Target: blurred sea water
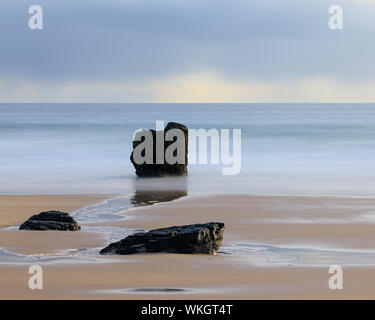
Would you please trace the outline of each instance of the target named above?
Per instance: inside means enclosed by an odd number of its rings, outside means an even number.
[[[188,194],[240,193],[251,194],[332,195],[371,196],[375,195],[375,104],[0,104],[0,194],[39,193],[116,193],[127,194],[143,188],[158,189],[173,189],[186,188]],[[223,165],[189,165],[189,177],[179,179],[137,179],[129,159],[133,134],[139,128],[155,128],[155,120],[181,122],[193,129],[242,129],[242,166],[240,174],[233,176],[223,176],[221,172]]]

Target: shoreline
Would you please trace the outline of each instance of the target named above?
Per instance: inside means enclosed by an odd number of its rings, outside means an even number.
[[[223,221],[227,225],[221,250],[233,250],[239,242],[251,244],[248,255],[220,254],[215,256],[163,254],[141,254],[126,256],[94,256],[96,262],[88,262],[86,258],[94,258],[90,255],[73,257],[74,262],[53,263],[41,263],[45,268],[46,289],[36,293],[27,288],[27,264],[0,264],[0,299],[22,298],[27,299],[70,299],[74,298],[93,299],[248,299],[333,299],[337,298],[350,299],[372,299],[375,295],[375,280],[372,280],[375,268],[370,265],[343,265],[346,288],[340,292],[330,290],[327,285],[329,264],[315,265],[305,265],[297,260],[309,259],[314,262],[316,251],[303,256],[307,251],[292,252],[298,243],[306,251],[308,243],[334,243],[350,252],[372,249],[370,240],[375,231],[375,222],[369,223],[365,220],[355,223],[355,219],[375,207],[375,199],[359,199],[335,197],[267,196],[231,195],[212,197],[189,195],[172,201],[143,207],[133,207],[121,213],[125,217],[120,220],[89,223],[88,226],[113,227],[128,229],[150,229],[173,225],[214,221]],[[47,253],[53,255],[67,249],[92,248],[103,247],[108,243],[107,239],[94,232],[65,232],[0,230],[0,246],[10,251],[28,254]],[[9,204],[9,196],[0,196],[0,212],[4,212],[7,207],[18,213],[18,217],[9,217],[13,220],[26,218],[38,212],[24,212],[22,208],[35,201],[42,207],[48,204],[52,210],[61,207],[81,208],[106,202],[122,195],[109,195],[99,199],[98,195],[22,196],[12,195],[13,206]],[[338,248],[332,257],[320,257],[328,261],[336,256],[345,261],[347,251],[341,257]],[[308,219],[298,223],[292,220],[302,216]],[[332,218],[344,220],[347,223],[336,224]],[[285,254],[287,258],[285,265],[278,263],[279,258],[286,259]],[[164,290],[168,288],[177,289],[169,293]],[[280,251],[281,246],[291,246]],[[259,263],[258,259],[265,259]]]
[[[193,197],[196,198],[206,198],[222,196],[238,196],[261,197],[282,197],[305,198],[317,198],[360,199],[375,199],[375,195],[372,196],[348,194],[315,194],[309,193],[303,194],[281,193],[259,193],[239,192],[237,191],[232,193],[216,192],[210,192],[202,194],[203,193],[197,191],[191,190],[186,196],[182,197],[184,199]],[[109,193],[107,192],[103,193],[81,192],[54,192],[48,193],[44,192],[38,193],[32,193],[27,192],[23,193],[0,193],[0,197],[16,197],[25,196],[30,197],[34,196],[36,197],[41,196],[53,197],[51,196],[64,197],[102,197],[108,200],[126,195],[133,195],[134,192],[124,194],[118,193]],[[168,188],[164,189],[157,190],[155,191],[160,191],[173,192],[174,190]],[[153,189],[148,190],[148,188],[140,191],[146,191],[153,192]],[[170,201],[175,201],[180,199],[172,200]],[[76,209],[81,209],[81,207]]]

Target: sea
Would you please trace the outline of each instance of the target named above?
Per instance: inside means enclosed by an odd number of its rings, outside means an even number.
[[[142,188],[159,189],[185,189],[188,195],[224,194],[315,195],[369,197],[375,196],[375,104],[301,104],[297,103],[271,104],[115,104],[90,103],[86,104],[63,104],[46,103],[42,104],[0,104],[0,194],[131,194]],[[223,175],[224,163],[190,164],[188,177],[178,178],[140,179],[136,177],[134,168],[129,159],[132,148],[132,141],[135,131],[144,128],[155,129],[156,121],[184,123],[189,129],[219,130],[228,129],[230,133],[235,129],[241,129],[241,170],[236,175]]]

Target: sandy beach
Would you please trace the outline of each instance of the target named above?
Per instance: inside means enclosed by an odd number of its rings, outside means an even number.
[[[40,263],[44,271],[44,290],[30,290],[27,285],[29,264],[0,264],[0,299],[9,299],[217,299],[373,299],[375,295],[375,268],[359,255],[373,252],[372,237],[375,231],[372,209],[375,204],[375,199],[347,198],[228,195],[210,197],[187,197],[171,202],[144,207],[131,208],[124,213],[124,219],[110,222],[95,223],[96,226],[108,226],[135,229],[149,229],[166,226],[213,221],[220,221],[226,224],[224,240],[220,253],[215,256],[202,255],[144,254],[125,256],[94,256],[90,262],[79,256],[68,261],[52,263]],[[5,230],[0,230],[0,247],[10,252],[31,255],[48,253],[52,255],[71,250],[103,247],[109,242],[103,234],[92,232],[49,232]],[[114,196],[0,196],[1,226],[11,226],[19,224],[33,214],[48,209],[64,210],[70,212],[86,205],[100,202]],[[336,256],[344,272],[344,290],[331,290],[328,286],[328,269]],[[249,248],[250,254],[235,251],[242,248]]]
[[[237,318],[241,310],[253,317],[255,304],[260,305],[260,312],[268,314],[269,307],[245,300],[375,300],[375,45],[373,39],[375,27],[375,0],[315,1],[194,1],[188,0],[170,1],[24,1],[2,0],[0,27],[0,297],[14,314],[16,308],[9,300],[32,300],[27,311],[37,313],[36,300],[94,300],[95,307],[79,308],[85,315],[89,309],[108,318],[108,309],[131,319],[199,316]],[[192,312],[176,308],[169,300],[191,300],[208,300]],[[217,308],[220,300],[243,300],[233,312]],[[98,300],[121,300],[118,309],[101,306]],[[278,315],[297,313],[287,306],[274,308]],[[65,305],[53,311],[76,313]]]

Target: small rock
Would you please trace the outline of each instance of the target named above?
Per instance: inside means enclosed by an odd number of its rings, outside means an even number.
[[[47,230],[70,231],[77,231],[81,229],[77,222],[67,213],[58,211],[45,211],[47,212],[42,212],[37,215],[32,216],[19,227],[19,230],[38,230],[43,231]]]
[[[164,228],[151,230],[151,231],[133,234],[118,242],[111,244],[100,251],[100,254],[119,254],[123,255],[144,252],[155,252],[184,253],[191,254],[196,253],[215,254],[220,247],[223,239],[224,231],[224,223],[216,222],[211,222],[204,224],[198,224],[179,226],[175,226]]]

